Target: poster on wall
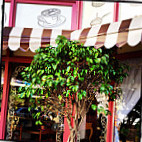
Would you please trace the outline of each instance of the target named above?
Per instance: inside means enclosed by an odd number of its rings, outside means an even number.
[[[68,6],[46,5],[28,4],[17,4],[17,5],[16,24],[14,24],[18,27],[38,28],[46,28],[55,29],[53,28],[60,29],[71,29],[71,23],[72,11],[72,7]]]

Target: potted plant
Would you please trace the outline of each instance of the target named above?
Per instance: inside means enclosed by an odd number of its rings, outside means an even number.
[[[93,47],[85,47],[77,41],[70,41],[63,36],[58,36],[57,40],[56,38],[57,47],[48,46],[45,48],[39,48],[36,53],[29,67],[25,68],[24,72],[22,72],[23,79],[27,82],[27,86],[18,88],[20,93],[21,93],[20,97],[26,97],[30,99],[31,105],[28,109],[39,107],[41,108],[41,112],[36,113],[34,117],[40,119],[41,113],[45,115],[49,112],[53,112],[55,115],[59,114],[67,119],[70,131],[69,142],[75,142],[78,130],[84,118],[90,107],[94,110],[101,112],[107,115],[109,111],[102,107],[98,107],[95,102],[94,104],[91,103],[95,100],[95,96],[100,93],[104,93],[108,99],[108,101],[114,101],[121,93],[121,89],[118,87],[114,87],[113,82],[118,85],[123,81],[123,78],[127,76],[127,70],[126,66],[117,60],[114,56],[113,50],[97,49]],[[39,119],[36,124],[40,124],[42,123]],[[73,120],[74,126],[70,125]],[[36,99],[32,98],[36,94]],[[75,112],[73,115],[73,111]]]

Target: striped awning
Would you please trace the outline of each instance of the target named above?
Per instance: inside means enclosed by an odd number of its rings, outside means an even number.
[[[141,42],[142,40],[142,16],[138,16],[134,18],[108,24],[93,26],[95,27],[86,28],[79,30],[70,31],[72,30],[49,29],[41,29],[27,28],[9,27],[5,27],[3,33],[3,48],[4,50],[8,48],[13,51],[15,51],[20,48],[20,49],[24,51],[28,51],[30,49],[34,53],[36,49],[40,47],[46,47],[48,43],[49,44],[56,47],[55,40],[58,35],[63,35],[69,39],[70,40],[78,40],[86,46],[94,46],[95,48],[99,48],[103,46],[104,46],[108,49],[111,48],[116,45],[117,47],[121,47],[127,44],[130,46],[135,46]]]

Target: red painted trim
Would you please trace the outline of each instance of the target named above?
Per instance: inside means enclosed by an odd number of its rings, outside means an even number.
[[[11,0],[5,0],[5,2],[11,2]]]
[[[64,129],[63,138],[63,142],[67,142],[68,140],[68,138],[70,134],[70,130],[68,124],[67,119],[68,118],[64,117]],[[67,104],[66,102],[66,106],[67,108]],[[66,100],[67,100],[67,99],[66,98]]]
[[[83,10],[83,1],[77,1],[78,9],[78,29],[81,29],[82,28],[82,24]]]
[[[27,1],[20,0],[16,0],[16,3],[21,3],[34,4],[42,4],[46,5],[44,4],[53,5],[60,5],[67,6],[71,6],[76,2],[72,2],[68,1],[66,2],[62,1],[64,2],[58,1],[37,1],[33,0],[35,1],[31,0],[25,0]]]
[[[71,22],[72,20],[71,28],[72,30],[76,30],[77,28],[77,5],[75,3],[72,8],[72,18]]]
[[[113,142],[113,134],[114,120],[114,102],[110,101],[112,102],[109,102],[109,110],[111,113],[111,115],[108,115],[107,125],[107,129],[106,142]]]
[[[18,56],[20,57],[16,56],[18,57],[7,57],[9,58],[5,57],[2,57],[2,61],[6,61],[9,60],[9,62],[22,63],[32,63],[30,62],[34,59],[31,57],[22,57]]]
[[[5,137],[6,124],[7,110],[8,100],[9,86],[10,80],[9,65],[9,60],[8,60],[6,61],[5,62],[5,70],[4,77],[3,92],[2,98],[1,111],[1,120],[0,135],[0,139],[4,139]]]
[[[119,3],[117,1],[114,5],[114,12],[113,21],[116,22],[119,20]]]
[[[71,29],[74,30],[80,29],[82,25],[82,20],[83,6],[83,1],[75,1],[77,2],[73,5],[72,12],[72,24]]]
[[[127,53],[119,54],[116,55],[116,58],[120,60],[124,60],[132,58],[142,58],[142,51],[134,51],[136,52],[131,52]]]
[[[114,102],[109,102],[109,110],[111,113],[111,115],[108,115],[107,126],[107,127],[106,142],[113,142],[113,135],[114,121]],[[114,11],[113,22],[117,22],[119,18],[119,3],[117,2],[115,3],[114,4]]]
[[[15,22],[16,8],[16,4],[15,0],[11,0],[10,10],[9,23],[10,28],[11,27],[15,26]]]

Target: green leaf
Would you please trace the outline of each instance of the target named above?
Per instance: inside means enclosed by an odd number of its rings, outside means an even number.
[[[40,125],[44,124],[40,121],[39,120],[39,125]]]
[[[78,96],[79,100],[82,100],[82,95],[81,94]]]
[[[70,90],[67,90],[66,95],[66,97],[68,97],[70,93]]]
[[[66,71],[69,72],[71,68],[72,67],[68,66]]]
[[[101,62],[107,64],[106,57],[104,56],[101,57]]]
[[[29,67],[27,67],[23,70],[28,71]]]
[[[18,89],[19,92],[21,92],[23,88],[21,85]]]
[[[48,94],[46,94],[45,97],[48,98]]]
[[[20,97],[23,98],[25,97],[25,92],[24,92],[20,94]]]
[[[94,111],[98,108],[97,107],[95,104],[92,104],[91,107]]]
[[[86,95],[86,91],[83,91],[82,93],[85,98]]]
[[[31,107],[28,107],[28,111],[31,111]]]
[[[79,79],[80,81],[84,81],[84,77],[80,77]]]
[[[43,95],[43,91],[44,92],[42,88],[41,90],[41,95]]]
[[[99,54],[98,52],[96,53],[95,54],[95,58],[97,58]]]
[[[39,121],[36,121],[35,124],[38,125],[39,123]]]
[[[37,78],[33,78],[32,81],[32,83],[35,83],[36,79]]]
[[[61,102],[62,99],[62,96],[60,95],[59,94],[58,98]]]
[[[97,64],[101,62],[101,59],[99,58],[95,59],[94,60]]]
[[[77,85],[74,86],[74,91],[77,92],[79,88],[79,86]]]
[[[57,64],[52,64],[53,69],[56,70],[57,66]]]
[[[105,85],[103,83],[100,88],[100,91],[104,91],[105,89]]]
[[[28,91],[26,95],[28,98],[30,95],[30,91]]]
[[[42,81],[40,85],[42,88],[45,84],[45,81]]]
[[[47,75],[47,77],[46,75],[47,79],[53,79],[54,78],[53,75]]]
[[[42,80],[46,80],[47,78],[47,76],[45,74],[43,77],[42,75]]]

